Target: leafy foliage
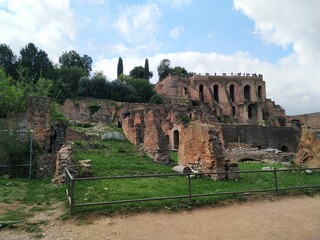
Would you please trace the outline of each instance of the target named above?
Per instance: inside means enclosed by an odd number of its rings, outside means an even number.
[[[29,76],[33,76],[34,78],[34,85],[36,82],[40,77],[49,78],[52,76],[53,70],[53,65],[49,59],[47,54],[46,52],[42,50],[37,48],[33,43],[30,43],[20,50],[20,56],[18,60],[18,65],[23,68],[25,68],[28,72]]]
[[[0,68],[2,67],[4,70],[7,76],[15,77],[16,75],[16,64],[17,58],[9,46],[5,44],[0,44]]]
[[[133,78],[140,79],[144,79],[145,77],[145,69],[141,66],[137,66],[133,68],[130,72],[129,76],[131,76]]]
[[[160,63],[160,64],[157,68],[159,79],[159,81],[161,81],[167,77],[172,71],[172,67],[171,69],[170,64],[171,64],[170,60],[166,59],[163,59]]]
[[[163,104],[164,103],[163,96],[158,94],[155,94],[150,98],[149,103],[159,104]]]
[[[25,77],[19,78],[19,81],[13,81],[11,77],[5,75],[4,70],[0,69],[0,117],[6,117],[8,113],[12,112],[15,113],[25,111],[26,107],[27,101],[28,96],[48,96],[50,91],[52,87],[52,82],[44,78],[41,78],[34,84],[32,80]]]
[[[87,55],[82,56],[82,58],[75,50],[71,50],[67,52],[64,52],[59,58],[59,63],[64,67],[77,67],[82,69],[85,71],[86,75],[88,75],[92,69],[92,58]]]

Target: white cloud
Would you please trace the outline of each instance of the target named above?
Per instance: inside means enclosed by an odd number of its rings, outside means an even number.
[[[172,7],[172,8],[181,9],[190,5],[192,1],[193,0],[155,0],[153,1],[158,2],[164,4],[164,5]]]
[[[170,37],[174,39],[178,39],[180,37],[181,33],[184,29],[184,27],[180,25],[181,26],[177,26],[171,29],[170,32]]]
[[[17,55],[21,48],[25,46],[27,43],[32,42],[38,47],[46,51],[51,58],[56,61],[63,51],[70,46],[68,39],[73,39],[76,33],[75,28],[74,14],[69,5],[69,0],[61,0],[57,1],[45,0],[30,0],[26,1],[14,0],[8,1],[0,1],[0,21],[1,33],[0,42],[8,44]]]
[[[124,38],[126,42],[131,43],[139,44],[143,44],[149,41],[155,41],[157,35],[159,31],[158,22],[159,18],[161,17],[161,13],[158,7],[155,3],[147,3],[142,5],[121,5],[121,13],[119,17],[115,20],[114,26]]]
[[[299,0],[284,0],[280,1],[260,0],[234,0],[234,5],[236,9],[241,11],[254,21],[255,27],[254,33],[266,42],[285,48],[292,44],[293,52],[285,58],[279,59],[278,63],[270,66],[272,67],[263,70],[269,76],[266,80],[269,88],[270,95],[284,106],[288,113],[303,113],[320,111],[318,103],[320,100],[320,75],[316,71],[320,63],[320,31],[317,30],[320,23],[320,16],[317,11],[320,7],[320,2],[316,0],[301,1]]]

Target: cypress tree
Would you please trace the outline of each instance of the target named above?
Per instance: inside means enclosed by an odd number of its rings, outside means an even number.
[[[119,79],[120,76],[123,75],[123,61],[121,57],[119,57],[117,69],[117,78]]]
[[[149,65],[147,57],[145,60],[144,73],[144,78],[148,80],[150,79]]]

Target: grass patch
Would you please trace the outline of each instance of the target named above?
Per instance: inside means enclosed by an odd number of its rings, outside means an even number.
[[[135,175],[158,174],[174,173],[171,169],[173,165],[178,165],[178,152],[171,152],[170,157],[172,161],[172,165],[161,165],[156,163],[144,154],[138,151],[138,148],[127,141],[108,140],[104,142],[97,139],[75,144],[74,151],[77,160],[87,159],[91,159],[93,163],[94,176],[114,176]],[[173,196],[183,195],[188,196],[188,180],[186,176],[181,176],[177,175],[172,177],[160,178],[124,179],[118,179],[80,182],[76,182],[75,189],[75,203],[84,203],[114,201]],[[214,181],[209,177],[204,176],[192,178],[191,182],[193,194],[207,194],[216,193],[274,189],[274,172],[264,172],[262,173],[242,173],[240,178],[236,180]],[[181,199],[133,203],[117,204],[75,208],[76,211],[81,213],[96,211],[109,214],[122,212],[126,213],[130,212],[153,211],[168,209],[172,210],[179,209],[190,209],[189,199]],[[279,187],[283,188],[296,186],[315,185],[320,182],[320,174],[316,172],[311,175],[295,172],[282,172],[278,174]],[[233,195],[222,195],[206,197],[193,197],[192,207],[206,205],[225,200],[234,199],[243,199],[243,195],[237,194]],[[262,167],[269,166],[276,168],[282,167],[282,164],[239,163],[240,170],[261,170]],[[96,140],[100,143],[93,144]]]
[[[0,223],[21,222],[25,222],[37,212],[45,211],[52,208],[52,204],[56,202],[65,202],[65,193],[64,186],[54,187],[50,179],[41,180],[37,179],[18,179],[0,179],[0,205],[2,206],[0,209]],[[32,229],[32,226],[25,226],[31,229]],[[13,210],[12,208],[16,208]]]
[[[86,133],[95,133],[85,140],[78,140],[73,142],[74,157],[78,160],[91,159],[95,177],[109,176],[140,175],[153,174],[173,174],[172,166],[178,164],[178,152],[170,153],[172,165],[163,165],[156,163],[141,151],[140,147],[135,146],[128,141],[109,140],[102,141],[98,132],[94,132],[96,128],[90,126],[85,128],[77,127],[73,128]],[[119,179],[92,181],[80,181],[75,183],[75,204],[86,203],[161,197],[176,196],[188,196],[188,177],[177,174],[175,176],[162,178]],[[17,212],[7,210],[0,216],[9,221],[15,221],[21,213],[21,218],[28,218],[37,212],[46,210],[55,202],[66,202],[65,186],[54,187],[50,179],[41,180],[29,179],[0,179],[0,204],[19,203],[33,206],[28,210]],[[118,213],[127,213],[148,211],[190,209],[192,207],[214,204],[223,201],[232,199],[241,200],[245,198],[241,193],[233,195],[220,195],[205,197],[193,197],[191,206],[188,198],[169,200],[132,203],[105,205],[76,208],[76,213],[81,213],[82,216],[93,212],[109,214]],[[238,180],[213,181],[209,176],[195,177],[191,179],[192,194],[207,194],[227,192],[274,189],[274,172],[265,172],[263,173],[242,173]],[[320,181],[320,172],[314,172],[308,175],[304,171],[300,170],[293,172],[278,172],[279,188],[285,188],[297,186],[318,185]],[[239,163],[240,170],[260,170],[265,166],[280,168],[282,164],[243,163]],[[117,129],[112,125],[109,129]],[[68,218],[67,214],[62,218]]]

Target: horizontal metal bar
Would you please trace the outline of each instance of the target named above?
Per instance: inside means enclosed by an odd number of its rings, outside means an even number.
[[[274,189],[266,189],[262,190],[251,190],[245,191],[229,192],[218,192],[214,193],[200,194],[195,194],[191,196],[193,197],[200,197],[211,196],[226,195],[230,195],[243,194],[248,193],[265,192],[273,192],[277,190]]]
[[[178,199],[185,198],[189,198],[189,195],[182,195],[180,196],[173,196],[167,197],[149,198],[137,199],[125,200],[121,200],[105,202],[89,203],[84,203],[74,204],[74,206],[87,206],[104,205],[116,204],[123,203],[140,202],[150,201],[163,200]]]
[[[320,188],[320,185],[312,185],[310,186],[304,186],[294,187],[282,188],[277,189],[279,190],[289,190],[300,189],[315,188]]]
[[[76,181],[84,181],[91,180],[89,181],[100,180],[123,179],[146,178],[167,177],[168,177],[189,176],[187,175],[195,176],[212,175],[225,174],[246,173],[250,173],[281,172],[299,171],[310,170],[320,170],[320,168],[295,168],[293,169],[281,169],[261,170],[253,170],[237,171],[233,171],[213,172],[193,173],[184,173],[178,174],[174,173],[170,174],[159,174],[139,175],[132,175],[120,176],[100,177],[94,177],[76,178],[72,178]],[[68,170],[67,170],[70,175],[71,177],[71,175]]]

